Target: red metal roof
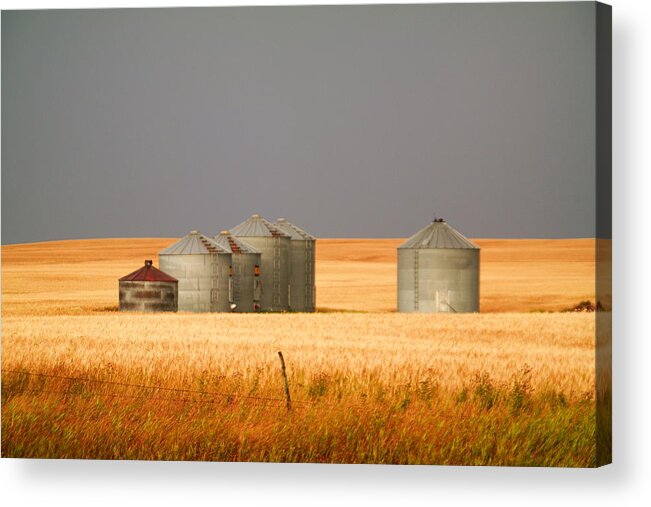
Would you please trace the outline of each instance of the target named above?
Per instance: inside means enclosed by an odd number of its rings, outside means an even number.
[[[157,282],[177,282],[178,280],[158,269],[153,266],[151,260],[146,260],[144,266],[133,272],[119,279],[119,281],[134,281]]]

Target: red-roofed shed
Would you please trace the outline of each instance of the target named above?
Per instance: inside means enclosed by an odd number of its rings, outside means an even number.
[[[119,279],[119,307],[121,311],[130,311],[153,312],[170,311],[174,312],[178,310],[178,280],[173,277],[154,267],[151,260],[146,260],[144,266],[133,272]]]
[[[119,281],[142,281],[157,282],[178,282],[177,279],[154,267],[151,260],[146,260],[144,266],[133,272],[119,279]]]

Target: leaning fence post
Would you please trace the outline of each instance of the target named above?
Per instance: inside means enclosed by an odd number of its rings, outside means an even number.
[[[291,409],[291,400],[288,382],[286,372],[286,368],[285,363],[282,352],[278,350],[278,355],[280,360],[281,366],[281,370],[283,378],[285,395],[286,397],[286,407],[289,412]]]

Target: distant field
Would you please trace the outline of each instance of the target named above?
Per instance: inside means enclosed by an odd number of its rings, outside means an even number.
[[[481,314],[395,314],[396,282],[395,248],[401,240],[319,240],[317,244],[317,303],[320,314],[122,314],[117,311],[117,278],[137,269],[147,257],[152,259],[174,239],[108,239],[2,246],[2,456],[9,457],[376,463],[589,466],[596,465],[595,384],[595,313],[539,313],[564,309],[594,297],[594,240],[481,240]],[[284,351],[294,406],[287,413],[276,351]]]
[[[502,312],[557,311],[573,306],[583,300],[594,300],[594,276],[595,270],[594,239],[546,240],[479,240],[473,240],[481,247],[480,296],[480,308],[482,312]],[[319,307],[371,311],[396,311],[397,260],[396,248],[404,239],[328,239],[317,242],[317,303]]]
[[[141,266],[146,257],[158,262],[157,253],[175,239],[109,239],[66,241],[2,246],[2,315],[82,314],[107,311],[117,308],[117,279]],[[594,239],[574,239],[570,240],[475,240],[481,247],[481,312],[507,312],[554,311],[568,308],[584,300],[594,300]],[[396,307],[396,248],[403,240],[395,239],[322,239],[317,241],[316,262],[317,306],[321,309],[331,309],[376,312],[394,312]]]

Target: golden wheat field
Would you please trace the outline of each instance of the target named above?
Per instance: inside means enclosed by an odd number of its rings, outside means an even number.
[[[595,372],[595,321],[593,313],[548,313],[594,298],[594,242],[590,240],[477,240],[482,247],[481,314],[395,314],[395,248],[400,240],[319,240],[317,248],[317,314],[122,314],[117,311],[117,278],[133,271],[173,239],[110,239],[2,246],[2,456],[13,457],[370,463],[590,466],[596,465],[594,376]],[[280,349],[285,357],[292,402],[288,412],[277,353]]]
[[[2,315],[82,314],[117,309],[117,279],[141,266],[145,258],[157,260],[157,253],[176,239],[113,239],[64,241],[2,246]],[[583,300],[594,300],[595,243],[592,239],[545,240],[474,240],[481,248],[481,312],[527,312],[539,310],[554,311],[568,308]],[[396,305],[397,262],[396,247],[404,240],[394,239],[322,239],[317,242],[316,253],[317,304],[320,308],[372,312],[394,312]]]

